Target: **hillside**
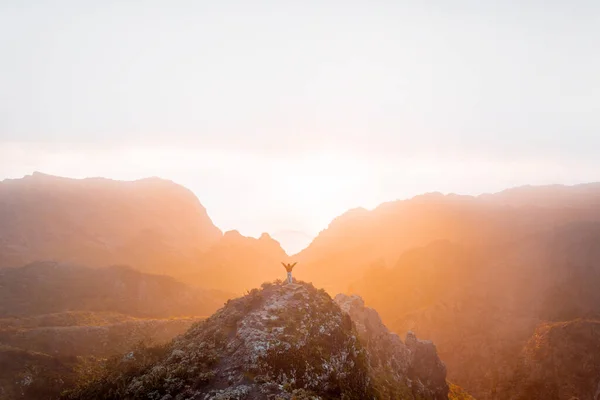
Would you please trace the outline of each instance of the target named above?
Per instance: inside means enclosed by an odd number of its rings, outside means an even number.
[[[0,267],[19,267],[29,263],[47,261],[99,267],[114,265],[126,265],[143,272],[171,276],[190,285],[240,294],[282,274],[277,266],[288,257],[278,242],[265,233],[258,239],[243,236],[236,231],[222,233],[211,221],[206,211],[192,192],[170,181],[153,178],[130,182],[93,178],[78,180],[35,173],[22,179],[0,181]]]
[[[109,363],[105,372],[98,379],[80,387],[69,395],[70,399],[105,398],[146,398],[281,399],[363,399],[367,398],[390,399],[448,399],[448,387],[445,381],[445,369],[435,353],[435,348],[430,342],[422,342],[410,334],[405,343],[384,328],[374,311],[366,311],[360,302],[350,298],[337,298],[342,308],[323,291],[303,283],[286,285],[264,284],[261,290],[253,290],[246,296],[233,300],[206,321],[196,325],[168,346],[139,353]],[[359,321],[353,324],[352,316]]]
[[[362,278],[363,273],[374,264],[392,267],[403,252],[439,240],[447,240],[463,246],[497,246],[534,236],[571,222],[584,221],[600,221],[600,184],[589,184],[569,187],[563,186],[517,188],[494,194],[475,197],[432,193],[405,200],[385,203],[370,211],[363,209],[350,210],[332,221],[328,228],[322,231],[312,243],[295,257],[302,265],[297,274],[299,278],[311,281],[334,293],[348,291],[348,285]]]
[[[204,208],[192,192],[172,182],[155,178],[129,182],[97,178],[77,180],[36,173],[21,179],[0,181],[0,266],[17,266],[36,261],[54,261],[69,262],[93,266],[104,266],[116,264],[128,264],[149,272],[173,274],[182,269],[190,268],[199,252],[205,250],[221,238],[221,231],[215,227]]]
[[[75,360],[63,360],[48,355],[11,347],[0,344],[0,400],[27,399],[46,399],[51,400],[58,399],[60,394],[63,390],[76,384]]]
[[[185,332],[200,319],[186,318],[163,320],[133,319],[122,316],[128,321],[98,326],[90,325],[56,326],[52,325],[26,328],[14,328],[6,327],[6,321],[0,319],[0,400],[27,399],[58,399],[62,391],[72,387],[80,380],[102,368],[105,358],[128,353],[143,345],[161,345],[169,341],[174,337]],[[65,320],[61,316],[53,315],[53,321]],[[68,319],[81,317],[70,315]],[[30,321],[26,323],[34,325],[36,321]]]
[[[596,400],[600,398],[600,322],[591,320],[577,320],[566,322],[540,325],[522,352],[519,364],[510,380],[501,388],[499,398],[510,400],[558,400],[567,399]]]
[[[20,268],[7,268],[0,270],[0,400],[27,399],[57,399],[63,389],[74,386],[76,381],[102,367],[103,358],[126,353],[142,345],[161,345],[188,330],[191,325],[202,319],[194,316],[208,315],[224,303],[225,297],[217,293],[189,287],[169,277],[147,274],[125,267],[92,268],[47,262],[31,264]]]
[[[167,318],[177,316],[199,316],[208,315],[218,308],[228,296],[218,292],[192,288],[169,277],[157,275],[145,274],[127,267],[90,268],[66,264],[45,262],[47,263],[34,263],[23,267],[0,269],[0,318],[15,316],[30,316],[71,311],[108,311],[141,317]]]
[[[87,324],[60,326],[41,326],[24,328],[6,326],[4,321],[0,319],[0,343],[12,347],[60,357],[76,357],[81,356],[108,357],[118,354],[124,354],[136,345],[142,343],[158,345],[169,341],[174,337],[186,332],[193,323],[197,322],[203,318],[141,319],[123,316],[126,321],[103,325]]]
[[[411,332],[436,344],[436,350],[447,367],[448,377],[479,400],[499,400],[502,393],[520,400],[549,362],[540,363],[534,373],[522,362],[538,327],[569,323],[580,318],[600,320],[600,184],[572,186],[524,187],[479,197],[430,194],[403,201],[385,203],[373,210],[355,209],[337,218],[306,249],[293,258],[299,262],[294,275],[324,288],[330,293],[357,293],[380,314],[385,324],[408,340],[391,339],[383,323],[352,297],[337,302],[347,312],[363,310],[352,317],[364,351],[370,354],[367,370],[385,380],[361,387],[385,398],[428,371],[436,371],[426,382],[440,381],[441,370],[430,357],[425,367],[407,368],[405,354],[423,346],[425,354],[431,355],[431,347],[416,345]],[[169,182],[153,179],[134,182],[99,180],[72,180],[36,174],[21,180],[0,182],[0,226],[0,266],[6,267],[23,258],[49,257],[59,260],[90,260],[92,269],[67,262],[35,262],[20,268],[0,268],[0,342],[25,349],[70,356],[85,354],[106,356],[124,351],[147,333],[163,344],[192,324],[188,316],[211,315],[231,294],[241,295],[262,282],[285,276],[280,263],[289,259],[277,241],[266,234],[257,239],[245,237],[236,231],[216,231],[198,200],[189,191]],[[126,237],[137,237],[126,246],[109,246],[99,238],[114,234],[117,242]],[[144,361],[169,368],[159,350]],[[470,398],[459,388],[450,384],[451,397]],[[365,324],[387,333],[370,337],[363,328]],[[206,388],[217,392],[226,388],[209,378]],[[579,371],[581,379],[591,382],[594,369]],[[111,260],[131,261],[132,267],[109,266]],[[399,377],[390,378],[383,365],[394,365]],[[119,361],[111,366],[131,368],[138,373],[138,363],[123,364]],[[398,355],[372,356],[392,347]],[[276,296],[278,292],[270,286],[259,293]],[[256,387],[246,377],[235,384]],[[121,341],[105,351],[102,343]],[[229,304],[246,304],[253,295]],[[516,382],[513,393],[506,390],[510,382]],[[151,275],[147,271],[162,271],[165,275]],[[138,207],[128,200],[149,204]],[[123,211],[129,207],[140,208],[135,212]],[[216,315],[234,311],[227,307]],[[204,339],[204,330],[193,329]],[[172,316],[184,319],[167,322]],[[23,354],[9,352],[18,359]]]

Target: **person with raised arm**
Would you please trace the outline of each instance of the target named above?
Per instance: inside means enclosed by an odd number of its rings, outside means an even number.
[[[287,278],[288,284],[293,284],[292,271],[294,267],[297,263],[289,264],[291,263],[286,264],[282,262],[282,264],[285,268],[287,272]]]

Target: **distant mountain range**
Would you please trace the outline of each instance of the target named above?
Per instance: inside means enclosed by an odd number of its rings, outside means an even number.
[[[298,257],[304,268],[299,269],[298,277],[310,276],[313,281],[333,292],[344,291],[362,294],[367,304],[378,310],[391,329],[401,334],[410,330],[435,342],[442,358],[447,363],[449,379],[465,388],[478,400],[595,398],[590,390],[593,372],[600,368],[600,352],[596,346],[589,346],[589,375],[583,374],[586,384],[567,379],[544,381],[545,385],[561,386],[560,392],[538,388],[507,390],[511,382],[526,382],[517,375],[528,371],[527,385],[540,384],[539,372],[520,365],[525,349],[544,323],[566,323],[581,318],[594,320],[600,317],[600,184],[590,184],[571,187],[556,186],[536,188],[528,187],[477,197],[431,194],[404,201],[387,203],[372,211],[354,210],[338,218]],[[552,360],[546,360],[536,365],[552,365]],[[552,375],[546,370],[542,379],[551,379]]]
[[[600,364],[600,352],[593,343],[600,311],[600,183],[571,186],[522,187],[480,196],[443,195],[435,192],[407,200],[387,202],[372,210],[354,209],[336,218],[308,246],[291,258],[298,263],[293,276],[326,289],[332,295],[340,292],[361,294],[367,305],[376,309],[389,327],[401,335],[413,330],[419,337],[433,340],[447,368],[449,378],[480,400],[558,400],[576,398],[597,400],[594,384]],[[119,271],[114,265],[130,265],[129,276],[134,272],[167,275],[184,283],[180,292],[243,294],[264,282],[285,276],[280,262],[291,259],[268,233],[257,239],[242,236],[236,231],[222,233],[211,221],[205,209],[191,192],[173,183],[155,178],[130,183],[98,179],[74,180],[38,174],[0,183],[0,258],[1,276],[21,277],[10,284],[12,302],[0,301],[4,314],[22,313],[29,307],[44,307],[54,279],[35,267],[51,259],[61,265],[83,265],[96,268],[91,281],[106,282],[100,271]],[[186,307],[177,298],[157,292],[156,298],[166,300],[150,309]],[[568,356],[570,348],[573,355],[586,355],[586,368],[575,370]],[[115,299],[98,300],[91,291],[91,298],[81,297],[81,304],[110,304]],[[71,283],[81,272],[62,273],[55,280]],[[51,303],[83,294],[66,291]],[[276,237],[297,236],[299,242],[306,239],[302,234],[278,232]],[[568,374],[553,375],[548,368],[569,368]],[[131,279],[149,282],[146,274]],[[451,397],[457,389],[450,385]],[[579,347],[576,337],[583,336]]]
[[[5,266],[19,266],[30,262],[51,260],[76,263],[92,266],[104,266],[114,264],[135,264],[150,272],[170,272],[194,262],[198,253],[210,247],[222,237],[221,231],[213,224],[204,208],[192,192],[169,181],[153,178],[130,182],[123,182],[100,178],[93,178],[77,180],[36,173],[21,179],[0,181],[0,263]]]
[[[170,181],[154,178],[128,182],[97,178],[76,180],[35,173],[22,179],[0,181],[0,267],[15,267],[38,261],[66,262],[93,267],[104,267],[112,265],[128,265],[141,271],[173,276],[192,285],[238,293],[284,275],[279,263],[287,259],[287,255],[280,245],[267,234],[258,239],[244,237],[235,231],[223,233],[213,224],[205,209],[191,191]]]
[[[294,257],[301,266],[297,273],[300,278],[310,280],[334,293],[348,290],[348,285],[361,278],[365,271],[373,265],[393,266],[404,251],[439,240],[445,240],[470,246],[481,245],[498,245],[519,240],[571,222],[584,221],[600,221],[600,184],[594,183],[569,187],[561,186],[526,187],[511,189],[500,193],[477,196],[443,195],[439,193],[432,193],[415,197],[411,199],[384,203],[372,210],[354,209],[334,219],[327,229],[323,230],[307,248]]]

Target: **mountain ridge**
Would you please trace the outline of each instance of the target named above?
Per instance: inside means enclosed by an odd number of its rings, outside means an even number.
[[[373,310],[366,310],[356,298],[339,297],[337,303],[326,292],[306,283],[283,284],[277,282],[263,284],[261,289],[253,289],[246,296],[232,300],[210,318],[197,324],[149,360],[147,355],[136,353],[115,363],[104,375],[67,395],[71,399],[100,398],[155,398],[264,399],[405,399],[442,400],[448,398],[448,387],[445,380],[446,372],[432,345],[409,335],[405,345],[396,335],[389,333]],[[352,316],[360,320],[361,331],[356,331]],[[382,337],[390,341],[377,344]]]
[[[585,193],[600,196],[600,182],[589,182],[570,185],[562,184],[540,185],[525,185],[508,188],[497,192],[489,192],[476,195],[464,195],[453,193],[443,194],[439,192],[431,192],[417,195],[404,199],[385,201],[371,209],[360,207],[350,209],[340,215],[333,217],[331,223],[310,240],[307,246],[294,253],[285,254],[289,257],[300,257],[315,241],[324,232],[340,223],[346,224],[348,217],[354,218],[359,215],[363,217],[369,216],[386,209],[393,208],[405,203],[425,203],[439,201],[482,201],[519,207],[535,205],[540,206],[540,198],[548,197],[548,193],[558,193],[567,198]],[[90,177],[78,179],[64,177],[48,174],[35,170],[32,174],[19,178],[6,178],[0,182],[0,189],[8,184],[15,185],[38,183],[50,184],[55,182],[71,184],[81,183],[92,185],[106,183],[113,186],[126,185],[150,186],[159,185],[165,188],[179,188],[196,199],[206,214],[207,219],[213,227],[214,232],[218,232],[218,236],[222,236],[227,232],[223,232],[213,224],[204,207],[192,191],[170,180],[155,176],[133,180],[120,180],[101,177]],[[526,199],[531,193],[545,193],[536,195],[532,199]],[[0,201],[2,195],[0,190]]]
[[[51,261],[84,265],[92,267],[107,267],[111,265],[128,265],[143,272],[171,276],[197,286],[213,285],[217,289],[241,292],[272,278],[278,272],[273,266],[288,258],[281,245],[268,234],[263,234],[257,239],[243,236],[236,231],[223,232],[213,224],[205,208],[190,190],[171,181],[153,177],[134,181],[121,181],[102,178],[73,179],[53,176],[37,172],[22,179],[5,180],[0,183],[0,267],[18,267],[34,262]],[[209,275],[208,271],[223,271],[223,278],[206,283],[204,277]],[[242,260],[257,271],[266,270],[256,276],[246,275]],[[230,287],[227,280],[233,283]]]

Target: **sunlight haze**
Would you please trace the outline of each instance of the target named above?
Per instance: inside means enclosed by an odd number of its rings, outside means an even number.
[[[269,231],[290,254],[299,251],[335,217],[354,207],[372,208],[385,201],[431,192],[478,194],[525,184],[573,183],[600,181],[600,5],[593,1],[558,2],[418,1],[343,2],[237,1],[143,1],[4,1],[0,5],[0,179],[21,177],[35,171],[77,178],[96,176],[127,180],[158,176],[182,184],[195,192],[217,227],[257,237]]]

